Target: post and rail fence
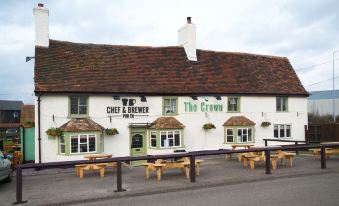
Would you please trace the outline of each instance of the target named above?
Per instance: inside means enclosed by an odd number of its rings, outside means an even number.
[[[12,204],[22,204],[27,202],[22,200],[22,170],[25,169],[31,169],[31,168],[40,170],[44,169],[57,168],[69,167],[74,166],[80,164],[91,164],[102,163],[117,162],[117,171],[116,173],[117,183],[115,192],[122,192],[126,190],[122,186],[122,172],[121,168],[122,162],[135,161],[142,160],[153,161],[156,159],[169,159],[178,158],[189,157],[190,161],[190,182],[196,182],[195,163],[195,158],[198,156],[223,155],[230,155],[234,153],[259,152],[265,152],[266,162],[266,174],[271,174],[271,170],[270,155],[272,151],[282,150],[283,151],[294,151],[318,148],[322,149],[321,150],[321,169],[325,169],[326,167],[325,148],[339,147],[339,143],[332,144],[312,145],[297,145],[299,144],[291,145],[276,146],[266,147],[234,150],[228,149],[210,150],[204,151],[195,151],[183,153],[179,153],[166,155],[152,155],[133,157],[128,156],[124,157],[107,158],[103,159],[91,160],[68,161],[60,162],[38,163],[39,164],[30,163],[26,164],[18,165],[16,172],[16,201]]]

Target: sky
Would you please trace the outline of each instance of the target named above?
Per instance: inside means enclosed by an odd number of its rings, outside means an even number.
[[[170,46],[177,45],[177,30],[186,23],[186,17],[192,17],[192,21],[197,27],[197,48],[209,50],[252,53],[288,57],[302,83],[307,91],[332,90],[333,64],[332,59],[334,51],[339,50],[339,1],[335,0],[210,0],[97,0],[7,0],[0,0],[0,99],[13,100],[21,100],[27,104],[34,103],[34,59],[26,63],[25,56],[34,56],[34,24],[33,7],[42,2],[49,10],[49,25],[50,39],[84,43],[90,43],[122,45],[157,46]],[[339,51],[334,57],[335,79],[336,88],[339,88]]]

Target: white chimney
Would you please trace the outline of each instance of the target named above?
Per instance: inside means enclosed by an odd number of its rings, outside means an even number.
[[[33,11],[35,19],[35,44],[36,46],[49,47],[49,25],[48,21],[49,11],[47,8],[46,9],[42,3],[40,3],[39,2],[38,7],[34,8]]]
[[[184,47],[188,60],[195,61],[197,61],[196,50],[196,28],[195,24],[192,24],[191,21],[191,17],[187,17],[187,23],[182,27],[178,30],[178,45]]]

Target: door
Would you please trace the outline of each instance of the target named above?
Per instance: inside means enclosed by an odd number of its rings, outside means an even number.
[[[143,156],[147,154],[147,152],[146,147],[147,149],[146,140],[146,130],[138,128],[139,129],[133,128],[131,128],[131,134],[130,145],[131,151],[130,149],[131,156]],[[132,164],[133,166],[139,165],[144,162],[147,162],[142,160],[140,161],[133,161]]]

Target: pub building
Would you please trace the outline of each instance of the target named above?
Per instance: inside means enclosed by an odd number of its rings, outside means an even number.
[[[36,162],[46,162],[84,159],[84,155],[100,153],[111,154],[115,157],[166,154],[178,151],[192,151],[231,148],[231,144],[251,143],[257,146],[264,145],[263,138],[269,138],[299,140],[305,140],[304,127],[307,123],[307,93],[287,58],[282,57],[233,52],[225,52],[196,49],[196,27],[189,16],[185,25],[178,30],[178,45],[163,47],[110,45],[69,42],[49,39],[48,10],[40,3],[34,10],[36,32],[35,59],[36,129]],[[45,134],[49,128],[57,128],[62,131],[62,135],[55,137]],[[119,133],[107,133],[105,129]]]

